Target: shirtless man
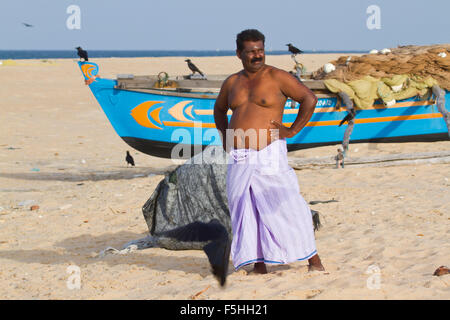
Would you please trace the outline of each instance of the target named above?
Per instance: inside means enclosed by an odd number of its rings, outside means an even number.
[[[216,126],[221,134],[224,149],[228,152],[238,148],[262,150],[278,140],[285,145],[285,138],[291,138],[300,132],[312,116],[317,100],[316,96],[293,76],[287,72],[265,64],[264,35],[257,30],[252,29],[241,32],[237,37],[237,56],[242,62],[243,70],[228,77],[223,84],[215,103],[214,114]],[[233,195],[233,190],[245,181],[233,183],[233,177],[229,177],[234,167],[229,167],[227,181],[227,189],[233,228],[232,258],[236,269],[243,265],[255,262],[253,270],[257,273],[267,273],[265,262],[274,263],[288,263],[294,260],[309,260],[309,270],[324,270],[316,250],[313,233],[310,247],[301,252],[292,247],[292,258],[287,258],[290,249],[286,249],[282,246],[298,246],[303,244],[282,244],[280,248],[274,249],[270,247],[275,244],[263,243],[263,250],[244,254],[245,257],[240,258],[240,251],[244,251],[253,243],[260,248],[265,231],[273,238],[275,233],[281,233],[286,230],[269,229],[271,211],[264,212],[264,207],[257,203],[253,204],[255,211],[249,213],[235,204],[242,201],[241,193],[249,192],[248,201],[255,202],[257,197],[253,194],[257,186],[251,186],[237,195]],[[282,124],[282,118],[285,104],[288,97],[301,104],[297,118],[291,126],[287,127]],[[230,129],[256,132],[256,139],[252,139],[247,135],[239,137],[239,134],[231,135],[234,141],[227,141],[230,137]],[[249,228],[256,228],[257,239],[248,240],[249,246],[241,245],[250,233]],[[248,215],[255,215],[255,225],[239,225]],[[283,258],[265,256],[264,247],[268,253],[279,252]],[[230,123],[228,123],[227,113],[230,108],[233,112]],[[288,239],[294,239],[295,234],[304,233],[301,228]],[[305,227],[310,237],[309,223],[305,222]],[[291,168],[291,178],[296,180],[295,174]],[[240,179],[244,179],[245,174],[237,173]],[[271,202],[287,201],[276,198]],[[242,229],[247,229],[246,234],[238,232]],[[309,207],[304,206],[303,211],[309,211]],[[288,220],[285,228],[290,228]],[[288,186],[292,191],[296,187]],[[294,215],[291,219],[298,219]]]

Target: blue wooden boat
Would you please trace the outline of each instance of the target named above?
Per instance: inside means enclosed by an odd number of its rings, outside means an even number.
[[[133,148],[150,155],[169,158],[174,156],[187,158],[210,145],[221,145],[221,141],[214,124],[213,109],[221,80],[190,80],[179,78],[177,88],[157,89],[154,84],[162,80],[156,76],[136,77],[129,75],[111,79],[97,78],[89,86],[117,134]],[[436,141],[448,139],[448,133],[446,124],[431,95],[428,100],[422,100],[418,97],[398,101],[394,106],[387,108],[380,102],[367,109],[356,111],[355,123],[350,143],[366,142]],[[287,140],[289,151],[318,146],[337,144],[342,142],[346,125],[338,126],[347,113],[337,95],[325,92],[323,83],[311,81],[307,85],[315,92],[319,99],[314,113],[310,121],[300,134]],[[296,119],[299,106],[288,99],[282,121],[287,127]],[[86,80],[96,78],[99,68],[97,64],[90,62],[77,62]],[[450,92],[446,92],[446,109],[450,111]]]

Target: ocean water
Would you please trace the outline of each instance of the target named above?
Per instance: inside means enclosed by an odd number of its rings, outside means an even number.
[[[172,50],[102,50],[87,50],[89,59],[90,58],[128,57],[169,57],[173,56],[178,57],[194,57],[217,56],[231,56],[235,55],[235,51],[231,50],[205,50],[201,51],[187,50],[182,50],[178,51]],[[0,60],[13,59],[53,59],[60,58],[79,59],[76,49],[72,50],[0,50]],[[305,51],[305,53],[315,53],[319,54],[324,53],[367,53],[367,51]],[[266,55],[281,55],[290,54],[287,50],[277,51],[266,51]]]

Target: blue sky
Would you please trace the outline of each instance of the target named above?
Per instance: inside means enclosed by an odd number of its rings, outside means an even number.
[[[450,43],[450,0],[340,0],[313,0],[309,1],[295,0],[226,0],[222,1],[210,0],[69,0],[2,0],[0,10],[0,49],[70,50],[79,45],[86,49],[127,50],[235,50],[235,35],[245,28],[257,28],[266,35],[266,50],[286,50],[285,44],[289,42],[304,50],[365,50],[411,44]],[[69,30],[65,24],[69,16],[66,11],[70,5],[79,5],[81,12],[81,30]],[[369,16],[365,11],[371,4],[380,7],[381,29],[369,30],[365,24]],[[22,22],[33,24],[34,28],[23,27]]]

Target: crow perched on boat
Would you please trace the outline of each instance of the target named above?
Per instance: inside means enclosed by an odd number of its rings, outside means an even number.
[[[26,27],[35,27],[33,25],[26,23],[22,22],[22,24]]]
[[[356,114],[355,110],[354,109],[350,109],[348,113],[343,119],[340,123],[339,126],[339,127],[346,122],[354,119]]]
[[[78,52],[77,53],[80,58],[80,61],[83,57],[84,61],[88,61],[88,55],[87,51],[83,50],[81,47],[77,47]]]
[[[133,158],[130,154],[128,150],[127,153],[127,154],[125,159],[127,163],[127,167],[128,165],[135,166],[135,163]]]
[[[293,55],[304,53],[303,52],[303,51],[297,48],[290,43],[288,45],[287,43],[288,49]]]
[[[193,64],[190,59],[186,59],[185,61],[187,62],[189,68],[193,73],[194,75],[196,71],[197,72],[203,76],[205,75],[198,69],[198,67]]]
[[[212,268],[212,272],[219,282],[222,287],[225,284],[227,275],[230,256],[231,242],[226,229],[216,218],[207,223],[197,221],[169,231],[164,232],[159,236],[176,239],[177,241],[188,242],[209,242],[202,247],[207,256]]]

